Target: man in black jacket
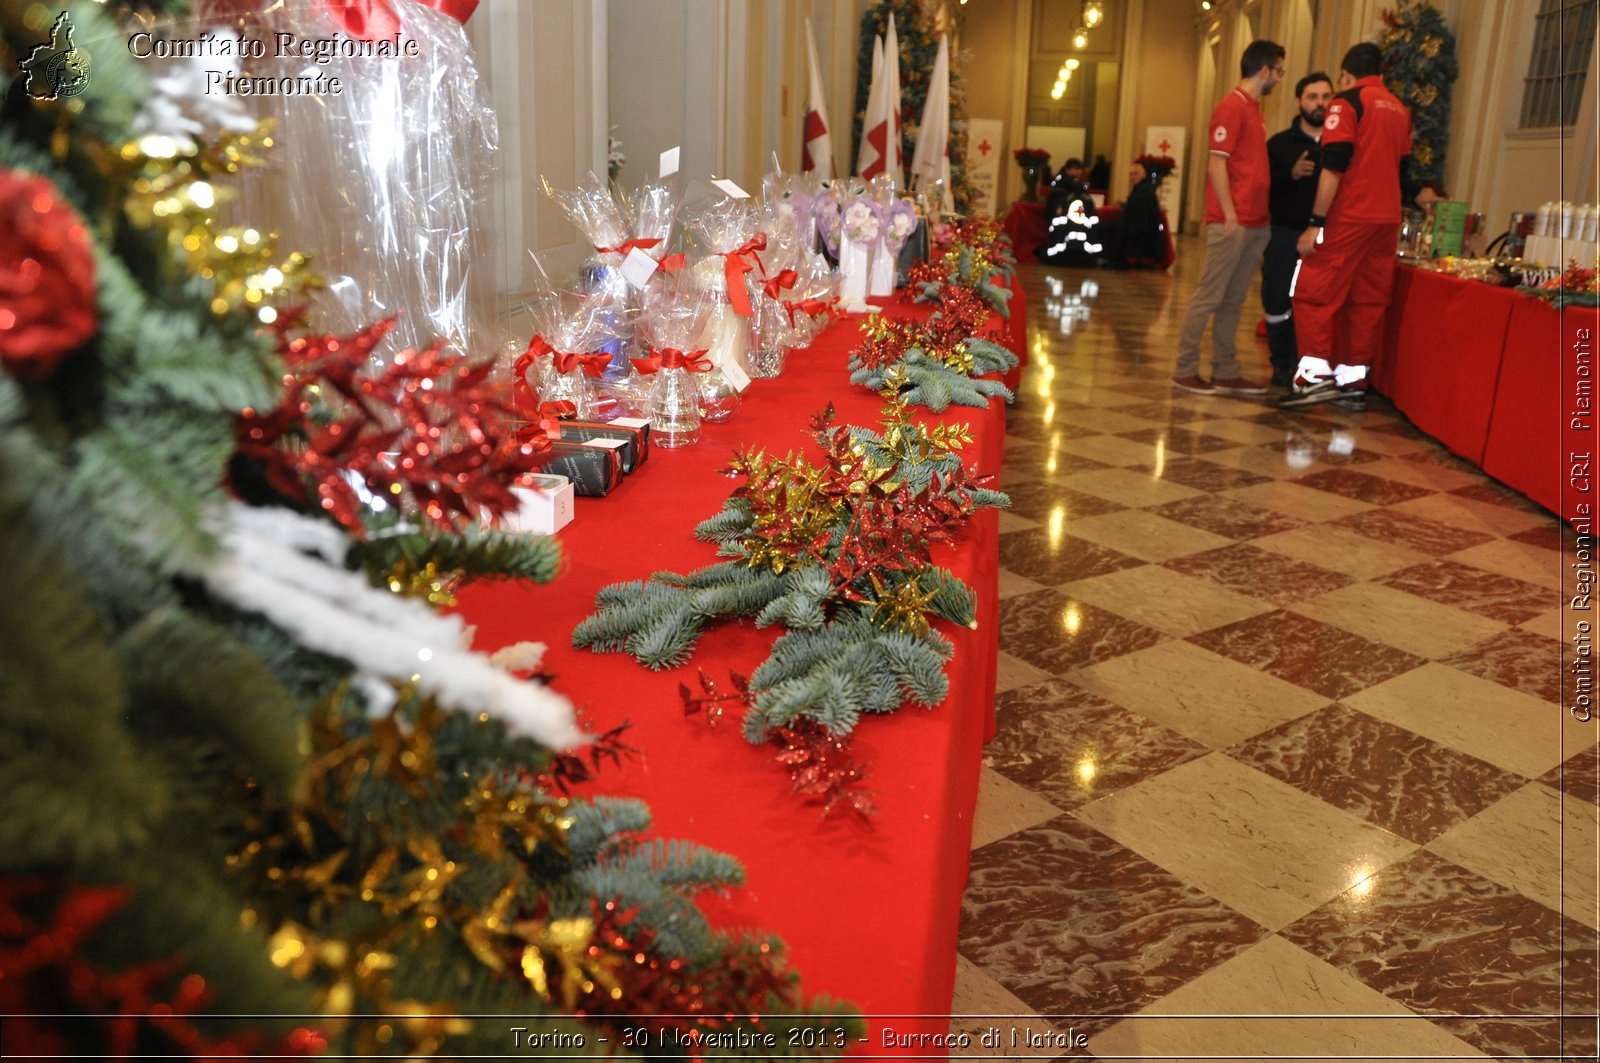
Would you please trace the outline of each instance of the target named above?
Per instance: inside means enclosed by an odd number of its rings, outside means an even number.
[[[1295,87],[1299,113],[1288,128],[1267,141],[1270,174],[1269,210],[1272,230],[1262,261],[1261,296],[1266,319],[1273,387],[1289,388],[1298,360],[1290,291],[1299,255],[1295,245],[1311,212],[1317,188],[1321,156],[1321,135],[1326,109],[1335,92],[1331,77],[1322,71],[1302,77]]]

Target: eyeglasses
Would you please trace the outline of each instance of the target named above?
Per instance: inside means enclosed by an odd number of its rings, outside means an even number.
[[[1286,66],[1279,66],[1271,68],[1271,72],[1281,77],[1286,76]]]

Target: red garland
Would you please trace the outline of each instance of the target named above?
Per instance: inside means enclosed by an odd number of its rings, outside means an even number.
[[[93,336],[99,327],[95,260],[86,225],[48,179],[11,170],[0,170],[0,367],[20,378],[39,378],[49,373],[62,357]]]
[[[267,1047],[262,1033],[250,1030],[219,1039],[202,1034],[191,1018],[212,1002],[212,992],[198,973],[180,978],[169,996],[159,988],[171,984],[180,966],[173,959],[146,963],[118,972],[107,971],[83,954],[84,942],[128,902],[127,888],[73,886],[45,876],[10,876],[0,879],[0,1013],[7,1014],[5,1045],[11,1054],[46,1058],[91,1051],[105,1058],[127,1058],[145,1054],[172,1055],[172,1047],[196,1061],[263,1056],[270,1058],[316,1055],[326,1047],[326,1039],[312,1028],[298,1028],[275,1046]],[[33,914],[58,897],[48,915]],[[72,1014],[54,1020],[42,1016]]]
[[[548,436],[536,426],[514,431],[515,414],[501,392],[489,382],[493,364],[471,366],[463,355],[444,355],[441,340],[420,351],[406,350],[374,373],[370,366],[372,351],[394,324],[390,318],[345,337],[325,334],[289,337],[301,323],[297,314],[285,314],[272,327],[286,368],[284,397],[271,411],[246,410],[236,424],[237,453],[263,465],[269,485],[289,498],[305,498],[310,484],[320,507],[357,535],[362,533],[362,501],[351,479],[362,481],[369,492],[392,502],[408,499],[422,516],[440,526],[454,528],[513,510],[517,503],[510,487],[536,470],[536,455],[550,446]],[[333,421],[318,416],[318,402],[338,410]]]
[[[829,816],[838,806],[848,808],[869,820],[877,811],[871,792],[860,788],[865,780],[867,763],[850,760],[849,736],[834,735],[816,720],[801,718],[791,726],[771,727],[768,742],[781,750],[774,758],[788,770],[794,794],[822,806],[822,816]],[[686,716],[704,712],[707,726],[713,728],[721,721],[728,705],[750,706],[752,698],[748,678],[734,671],[729,673],[733,691],[725,694],[703,670],[699,670],[700,695],[696,696],[685,682],[678,687]]]
[[[615,900],[604,903],[593,902],[592,915],[596,928],[587,951],[590,960],[614,959],[621,962],[606,965],[623,994],[615,1000],[599,985],[579,999],[574,1011],[577,1017],[598,1020],[613,1019],[617,1028],[648,1029],[666,1040],[652,1040],[652,1045],[668,1045],[692,1060],[726,1058],[726,1049],[712,1048],[702,1053],[694,1045],[704,1031],[714,1031],[742,1020],[762,1029],[762,1016],[744,1011],[750,1002],[770,1001],[789,1013],[799,1008],[795,977],[784,968],[781,958],[766,942],[749,941],[732,943],[710,962],[691,967],[679,958],[664,959],[656,953],[655,932],[637,921],[637,908],[624,908]]]

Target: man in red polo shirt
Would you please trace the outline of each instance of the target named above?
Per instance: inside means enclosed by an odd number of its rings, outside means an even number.
[[[1412,123],[1408,109],[1382,84],[1382,53],[1375,44],[1363,43],[1351,47],[1341,62],[1340,91],[1327,108],[1322,137],[1322,170],[1311,217],[1297,244],[1302,259],[1291,291],[1298,349],[1301,355],[1292,392],[1280,402],[1285,408],[1303,408],[1330,401],[1355,410],[1364,409],[1368,370],[1376,353],[1392,285],[1401,209],[1401,162],[1411,151]]]
[[[1180,328],[1173,388],[1190,394],[1265,395],[1266,387],[1242,377],[1237,357],[1237,333],[1241,311],[1270,235],[1268,202],[1270,182],[1265,123],[1259,102],[1284,78],[1285,48],[1269,40],[1257,40],[1247,46],[1240,61],[1242,80],[1215,108],[1209,126],[1205,222],[1206,252],[1201,280]],[[1200,345],[1209,320],[1213,343],[1212,376],[1209,382],[1200,376]]]

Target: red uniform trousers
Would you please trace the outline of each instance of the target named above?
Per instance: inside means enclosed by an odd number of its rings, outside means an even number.
[[[1324,227],[1321,244],[1313,254],[1301,258],[1292,288],[1293,316],[1299,355],[1325,359],[1333,366],[1371,366],[1381,344],[1383,319],[1391,294],[1398,238],[1398,223],[1355,223],[1339,221]],[[1336,350],[1336,340],[1342,340],[1343,351]]]

